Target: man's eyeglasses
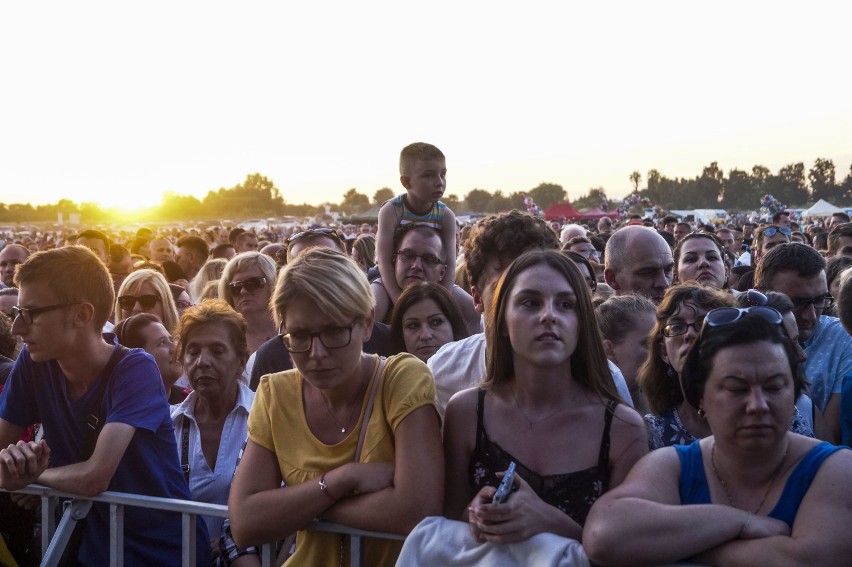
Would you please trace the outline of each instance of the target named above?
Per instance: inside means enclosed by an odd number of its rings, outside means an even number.
[[[815,298],[790,298],[795,310],[801,310],[806,308],[810,305],[812,305],[815,311],[821,311],[830,308],[834,302],[834,298],[830,295],[826,294]]]
[[[336,230],[331,228],[316,228],[314,229],[310,229],[290,235],[287,240],[288,245],[302,238],[310,236],[323,236],[330,237],[340,243],[340,238]]]
[[[123,310],[128,311],[132,310],[134,306],[138,303],[143,310],[151,310],[160,300],[159,296],[152,294],[145,294],[147,295],[135,296],[129,295],[119,296],[118,301],[119,305]]]
[[[355,324],[348,326],[341,326],[329,327],[318,332],[313,333],[305,332],[293,332],[279,335],[286,350],[292,353],[302,353],[310,351],[313,345],[313,341],[316,337],[326,349],[335,349],[342,348],[349,345],[351,341],[351,334]]]
[[[782,325],[783,318],[780,312],[773,308],[765,306],[754,306],[746,308],[726,307],[717,308],[710,311],[705,315],[704,322],[707,327],[718,327],[733,323],[739,320],[747,314],[753,314],[759,316],[774,325]]]
[[[686,334],[691,327],[697,334],[699,332],[705,318],[698,318],[695,322],[691,323],[678,322],[667,324],[662,330],[663,336],[669,338]]]
[[[56,310],[73,305],[79,304],[76,302],[72,302],[73,303],[57,304],[35,308],[26,308],[18,306],[13,306],[11,310],[12,314],[12,321],[16,320],[19,315],[23,322],[28,325],[31,325],[35,316],[43,313]]]
[[[231,282],[228,286],[233,296],[234,295],[239,295],[243,289],[250,293],[255,291],[263,287],[268,283],[265,277],[253,277],[242,281],[238,280]]]
[[[407,264],[413,264],[419,257],[423,263],[435,266],[440,265],[444,263],[441,259],[431,254],[426,254],[420,255],[406,249],[403,249],[396,252],[395,257]]]
[[[764,237],[773,237],[779,232],[787,237],[791,237],[792,233],[791,229],[787,227],[769,226],[764,229],[762,233]]]

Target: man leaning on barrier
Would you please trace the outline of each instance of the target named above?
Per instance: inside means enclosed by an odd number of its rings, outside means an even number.
[[[189,500],[189,491],[180,470],[169,408],[156,364],[143,350],[119,348],[112,335],[100,334],[114,301],[113,285],[106,267],[88,248],[71,246],[33,254],[18,268],[14,280],[19,289],[19,305],[13,308],[13,332],[21,336],[25,344],[0,395],[0,448],[0,489],[17,490],[35,482],[63,491],[90,497],[107,490]],[[178,565],[181,561],[181,515],[128,506],[124,513],[124,565]],[[109,506],[95,503],[85,520],[77,556],[80,565],[109,565]],[[210,565],[210,555],[203,522],[196,523],[197,564]],[[39,442],[18,441],[26,426],[41,421],[45,438]],[[87,433],[90,427],[99,434]]]

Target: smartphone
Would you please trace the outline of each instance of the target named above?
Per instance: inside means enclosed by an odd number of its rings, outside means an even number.
[[[501,504],[506,501],[512,489],[516,465],[515,462],[511,462],[506,471],[499,486],[492,499],[492,504]]]

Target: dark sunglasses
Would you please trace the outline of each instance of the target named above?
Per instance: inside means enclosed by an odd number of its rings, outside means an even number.
[[[793,231],[789,228],[785,227],[770,226],[765,228],[763,232],[763,236],[768,237],[773,237],[779,232],[787,237],[791,237]]]
[[[821,311],[830,308],[834,302],[834,298],[830,295],[827,294],[822,296],[814,298],[790,298],[795,310],[799,310],[804,309],[811,305],[813,306],[816,311]]]
[[[733,323],[739,320],[747,314],[753,314],[759,316],[774,325],[782,326],[783,318],[780,312],[773,308],[765,306],[753,306],[748,308],[725,307],[717,308],[710,311],[705,315],[704,324],[707,327],[718,327]]]
[[[247,292],[253,292],[263,287],[268,283],[265,277],[253,277],[242,281],[237,281],[231,282],[228,286],[233,296],[234,295],[238,295],[244,287]]]
[[[335,229],[329,228],[317,228],[315,229],[310,229],[300,232],[295,233],[288,237],[287,241],[288,245],[302,238],[310,236],[323,236],[330,237],[340,243],[340,238]]]
[[[143,310],[151,310],[160,300],[158,296],[153,294],[145,294],[147,295],[135,296],[129,295],[119,296],[118,301],[119,305],[123,310],[128,311],[132,310],[134,306],[138,303]]]

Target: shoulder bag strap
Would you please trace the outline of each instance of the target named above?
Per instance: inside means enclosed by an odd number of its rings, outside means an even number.
[[[381,381],[385,362],[385,359],[379,355],[377,355],[378,360],[375,372],[376,372],[371,389],[367,405],[359,434],[358,442],[354,458],[355,462],[359,462],[365,439],[367,426],[370,419],[379,382]]]
[[[188,450],[190,430],[190,424],[186,414],[181,414],[181,459],[180,466],[188,486],[189,482],[190,467],[188,461]]]
[[[100,382],[89,413],[86,418],[87,429],[86,430],[86,440],[84,450],[83,460],[88,460],[93,453],[99,433],[103,426],[101,420],[102,403],[106,388],[111,380],[112,373],[115,367],[130,349],[120,345],[112,354],[103,372],[103,377]]]

